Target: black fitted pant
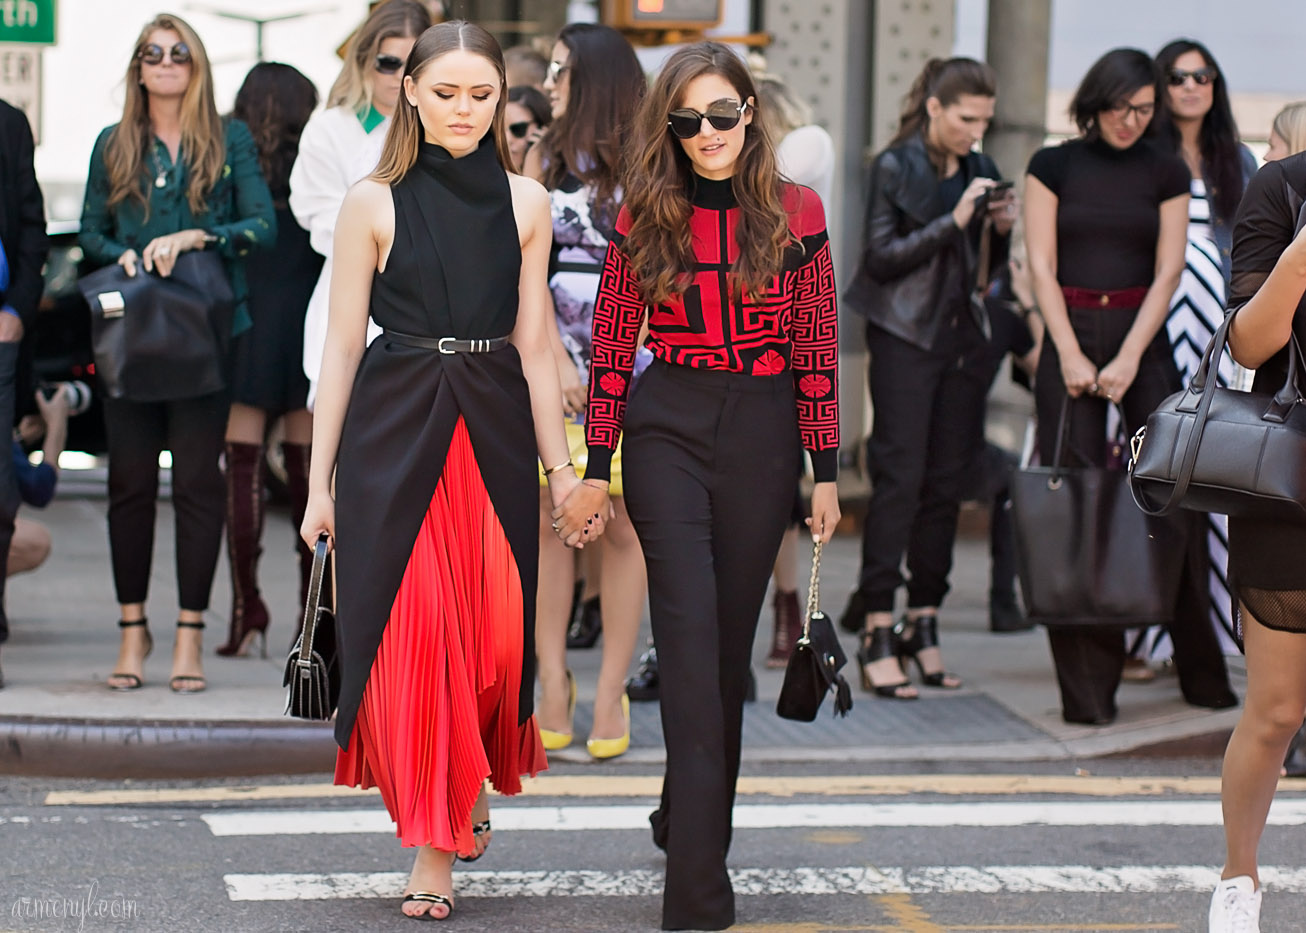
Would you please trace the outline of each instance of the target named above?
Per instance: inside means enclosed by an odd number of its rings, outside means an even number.
[[[859,586],[867,612],[892,612],[896,590],[903,584],[902,565],[906,557],[908,607],[939,607],[948,590],[959,507],[980,448],[989,376],[981,336],[965,310],[956,313],[935,350],[924,350],[873,325],[867,327],[870,390],[874,423],[867,444],[867,460],[872,490],[863,529],[862,558]]]
[[[114,581],[119,604],[141,603],[146,600],[152,561],[161,450],[172,452],[172,497],[175,514],[175,556],[180,610],[207,610],[220,547],[225,515],[226,488],[220,464],[229,409],[227,391],[193,398],[161,402],[141,402],[106,398],[105,411],[109,461],[109,533]]]
[[[660,702],[667,757],[661,805],[653,815],[654,839],[668,851],[662,925],[665,930],[718,930],[734,923],[734,897],[726,868],[752,644],[769,577],[790,514],[799,454],[792,373],[761,377],[688,368],[655,361],[634,387],[625,423],[623,462],[625,501],[642,546],[648,570],[651,621],[663,687]]]
[[[1233,700],[1223,655],[1211,619],[1209,588],[1210,569],[1205,514],[1182,512],[1179,517],[1188,527],[1185,564],[1170,630],[1182,693],[1189,702],[1207,706],[1225,705]],[[1124,632],[1118,628],[1058,626],[1047,629],[1066,719],[1081,722],[1109,720],[1116,715],[1115,694],[1120,681],[1126,652]],[[1164,328],[1144,353],[1135,379],[1119,405],[1125,429],[1130,437],[1165,398],[1180,388],[1181,382]],[[1083,395],[1069,402],[1064,464],[1105,466],[1107,458],[1107,400]],[[1070,320],[1082,352],[1100,369],[1115,357],[1138,311],[1105,309],[1070,309]],[[1056,346],[1045,336],[1035,386],[1040,458],[1045,465],[1054,461],[1058,425],[1066,393]]]

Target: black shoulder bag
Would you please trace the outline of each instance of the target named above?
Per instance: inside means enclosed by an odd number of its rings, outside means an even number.
[[[337,708],[341,684],[335,616],[332,610],[322,604],[322,587],[328,553],[328,537],[324,532],[316,543],[304,618],[300,634],[286,661],[283,684],[287,689],[286,713],[297,718],[318,721],[329,720]]]
[[[852,707],[852,696],[848,684],[839,672],[846,663],[846,657],[831,621],[819,608],[819,577],[822,542],[816,541],[814,548],[813,563],[802,635],[796,643],[788,661],[783,684],[777,703],[777,714],[783,718],[809,722],[814,720],[827,693],[835,692],[834,711],[837,716],[846,716]]]

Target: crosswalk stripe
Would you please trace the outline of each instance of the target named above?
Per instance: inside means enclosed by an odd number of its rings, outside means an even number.
[[[1125,866],[1113,867],[1020,865],[1016,866],[943,866],[910,868],[857,866],[826,868],[748,868],[729,871],[736,894],[747,896],[786,895],[998,894],[1084,893],[1133,894],[1212,891],[1220,875],[1212,866]],[[483,898],[526,896],[659,896],[665,879],[661,871],[554,870],[550,871],[459,871],[456,876],[456,895]],[[321,874],[231,874],[223,875],[230,901],[259,901],[399,897],[408,877],[401,872],[347,873]],[[1262,885],[1276,893],[1306,893],[1306,868],[1261,867]]]
[[[1219,801],[1091,801],[1019,802],[985,801],[956,803],[748,804],[735,806],[733,821],[736,828],[1005,827],[1037,825],[1064,826],[1219,826],[1223,820]],[[305,835],[312,834],[393,833],[394,827],[384,810],[318,810],[220,811],[201,815],[215,836]],[[504,805],[493,809],[494,828],[515,831],[567,831],[648,829],[649,806],[571,806],[551,807]],[[1276,799],[1270,811],[1268,825],[1306,825],[1306,798]]]

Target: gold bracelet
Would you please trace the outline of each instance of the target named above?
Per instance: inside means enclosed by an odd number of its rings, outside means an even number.
[[[544,469],[543,474],[546,477],[569,467],[574,467],[573,461],[569,460],[559,465],[549,468]]]

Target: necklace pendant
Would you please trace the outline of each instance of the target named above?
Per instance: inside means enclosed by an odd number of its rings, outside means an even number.
[[[161,189],[165,187],[167,183],[166,173],[160,173],[156,178],[155,183],[155,187]]]

